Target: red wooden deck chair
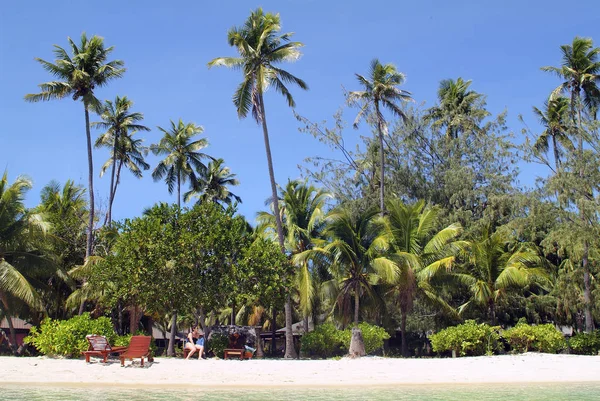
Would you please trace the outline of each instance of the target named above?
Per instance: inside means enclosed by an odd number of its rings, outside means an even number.
[[[112,347],[109,343],[105,336],[98,335],[89,335],[85,337],[89,343],[89,347],[87,351],[82,352],[85,357],[86,363],[90,363],[90,356],[99,356],[103,358],[103,363],[106,363],[108,355],[112,353],[120,353],[125,351],[127,347]]]
[[[144,366],[144,357],[148,356],[150,351],[149,346],[150,348],[151,336],[132,336],[130,344],[128,348],[120,355],[121,365],[124,367],[125,359],[129,359],[133,361],[134,358],[141,358],[141,366]]]

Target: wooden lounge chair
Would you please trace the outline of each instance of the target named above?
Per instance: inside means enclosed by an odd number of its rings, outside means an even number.
[[[90,362],[90,356],[99,356],[103,358],[103,363],[107,362],[108,355],[112,353],[121,353],[125,351],[128,347],[112,347],[109,343],[105,336],[98,335],[89,335],[85,337],[89,343],[89,347],[87,351],[82,352],[85,357],[86,364]]]
[[[252,359],[253,353],[246,350],[245,345],[245,338],[240,336],[237,332],[230,337],[229,342],[229,348],[224,349],[224,359],[229,359],[229,357],[239,357],[240,360],[247,359]]]
[[[150,350],[151,336],[132,336],[130,344],[128,348],[120,355],[121,365],[124,367],[125,359],[129,359],[133,361],[134,358],[141,358],[141,366],[144,367],[144,357],[148,357]]]

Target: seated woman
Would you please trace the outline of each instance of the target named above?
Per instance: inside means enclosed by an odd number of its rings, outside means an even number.
[[[187,340],[184,348],[189,350],[189,354],[186,358],[186,360],[190,358],[196,351],[199,351],[199,359],[201,358],[204,347],[204,339],[203,334],[201,330],[199,330],[197,326],[193,326],[190,332],[187,337]]]

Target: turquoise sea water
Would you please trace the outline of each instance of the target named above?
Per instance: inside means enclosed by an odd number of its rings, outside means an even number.
[[[300,387],[282,388],[252,388],[232,390],[200,387],[183,389],[155,388],[91,387],[87,386],[75,387],[32,386],[26,385],[0,385],[0,400],[97,400],[140,400],[144,401],[157,400],[228,400],[232,399],[243,400],[342,400],[346,401],[361,400],[449,400],[518,400],[522,401],[543,400],[600,400],[600,382],[595,383],[541,384],[488,384],[466,385],[411,385],[391,387],[356,388],[304,388]]]

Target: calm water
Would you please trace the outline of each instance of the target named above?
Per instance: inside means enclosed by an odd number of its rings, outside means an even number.
[[[229,399],[250,400],[307,400],[315,401],[328,400],[342,400],[346,401],[359,400],[462,400],[517,400],[521,401],[542,400],[600,400],[600,382],[595,383],[543,384],[514,384],[429,386],[425,385],[417,386],[411,385],[394,387],[345,389],[339,388],[312,388],[240,389],[236,390],[208,389],[123,388],[77,387],[70,388],[46,386],[41,387],[9,385],[0,385],[0,400],[58,400],[62,401],[73,400],[141,400],[145,401],[156,400],[225,400]]]

